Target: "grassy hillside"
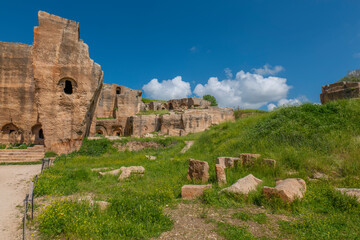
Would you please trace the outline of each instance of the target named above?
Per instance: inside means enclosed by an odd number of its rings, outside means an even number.
[[[360,232],[360,206],[355,199],[340,194],[333,187],[352,187],[360,188],[360,100],[334,102],[324,105],[305,105],[278,109],[272,112],[252,116],[229,123],[223,123],[199,134],[161,139],[142,139],[143,142],[153,140],[165,143],[166,149],[149,149],[137,152],[117,152],[108,140],[86,140],[78,153],[72,153],[70,159],[59,158],[55,166],[47,171],[40,177],[36,191],[36,197],[45,196],[56,201],[40,211],[34,222],[44,239],[63,237],[73,239],[145,239],[158,236],[161,232],[171,229],[173,223],[163,210],[167,205],[175,207],[180,200],[181,186],[192,183],[186,179],[188,158],[208,161],[210,166],[210,182],[214,187],[198,200],[184,203],[191,204],[200,203],[204,209],[232,209],[243,212],[234,214],[233,218],[242,221],[242,226],[231,224],[227,218],[214,219],[206,215],[206,211],[200,216],[208,222],[216,224],[215,231],[227,239],[257,239],[246,226],[250,222],[272,232],[272,237],[266,236],[261,239],[357,239]],[[307,191],[305,199],[284,205],[279,199],[268,200],[262,196],[262,186],[275,186],[275,179],[282,179],[287,177],[300,177],[307,181]],[[264,158],[271,158],[277,161],[277,168],[269,168],[262,164],[261,159],[253,166],[226,169],[228,185],[221,187],[217,186],[214,168],[216,157],[225,156],[239,156],[240,153],[259,153]],[[231,184],[250,173],[263,180],[263,185],[247,197],[222,193],[218,194],[220,189]],[[118,182],[117,176],[99,177],[91,168],[107,167],[115,169],[124,166],[139,166],[144,166],[146,170],[144,177],[134,176],[123,182]],[[79,195],[91,196],[95,200],[103,200],[112,203],[106,210],[100,210],[96,204],[89,207],[88,203],[66,200],[57,196],[76,196]],[[292,221],[278,220],[269,224],[266,219],[278,214],[288,216]],[[328,176],[328,180],[311,181],[307,180],[316,172],[320,172]],[[179,154],[186,140],[195,140],[195,144],[184,154]],[[252,216],[247,210],[249,206],[265,212]],[[157,160],[151,161],[146,158],[145,154],[157,156]]]

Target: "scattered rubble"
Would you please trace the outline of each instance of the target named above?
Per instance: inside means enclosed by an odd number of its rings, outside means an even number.
[[[360,202],[360,189],[352,188],[336,188],[336,190],[337,190],[344,194],[352,197],[356,197],[358,202]]]
[[[218,184],[219,186],[226,185],[227,181],[226,180],[226,176],[224,168],[219,164],[216,164],[215,166],[215,170]]]
[[[181,151],[180,153],[185,153],[194,143],[194,141],[185,141],[186,145]]]
[[[211,189],[212,187],[212,185],[210,184],[206,185],[184,185],[181,189],[181,195],[183,199],[191,200],[196,198],[202,195],[206,189]]]
[[[145,156],[146,158],[150,160],[155,160],[158,158],[156,156],[146,155]]]
[[[122,167],[120,168],[121,172],[120,176],[119,176],[118,180],[123,180],[127,178],[129,178],[132,173],[137,173],[144,174],[145,170],[145,168],[141,166],[132,166],[128,167]]]
[[[231,168],[236,166],[240,166],[242,165],[242,161],[241,158],[233,157],[218,157],[216,161],[216,164],[218,164],[222,166],[224,168]]]
[[[200,182],[204,183],[207,182],[209,178],[209,166],[207,162],[205,161],[201,161],[193,159],[190,158],[189,161],[188,175],[187,176],[188,180],[202,181]]]
[[[247,195],[250,191],[256,190],[256,187],[263,181],[255,177],[251,174],[250,174],[245,177],[241,178],[235,183],[229,187],[222,190],[220,192],[225,191],[238,194],[243,194]]]
[[[263,159],[264,163],[270,167],[274,167],[272,168],[276,167],[276,160],[270,159]]]
[[[276,187],[269,187],[265,186],[263,189],[263,193],[269,198],[273,196],[277,196],[281,198],[283,201],[287,202],[291,202],[295,200],[296,198],[300,199],[303,198],[306,191],[306,184],[304,180],[299,178],[289,178],[284,180],[280,180],[276,182]]]
[[[239,155],[241,156],[240,157],[242,161],[242,164],[246,165],[250,165],[254,164],[254,162],[262,155],[258,154],[243,153]]]
[[[126,143],[117,142],[113,145],[121,152],[126,150],[133,151],[138,151],[151,148],[156,149],[164,147],[162,144],[152,141],[130,141]]]

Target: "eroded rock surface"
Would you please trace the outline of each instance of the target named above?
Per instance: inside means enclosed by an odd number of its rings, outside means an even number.
[[[338,82],[336,83],[331,84],[323,86],[322,87],[322,92],[320,95],[320,99],[322,104],[324,104],[330,101],[341,99],[360,98],[360,82]]]
[[[280,180],[276,182],[276,186],[274,188],[265,186],[263,189],[263,193],[268,197],[276,196],[280,197],[283,201],[287,202],[291,202],[295,200],[296,198],[300,199],[303,198],[306,191],[306,184],[304,180],[299,178],[289,178],[284,180]]]

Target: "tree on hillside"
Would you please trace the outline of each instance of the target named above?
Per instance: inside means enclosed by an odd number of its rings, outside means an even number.
[[[218,106],[218,104],[216,98],[214,96],[207,94],[209,95],[205,95],[204,94],[203,99],[211,102],[211,106]]]
[[[346,76],[339,80],[339,82],[360,82],[360,69],[355,69],[357,70],[353,70],[349,72],[348,73]]]

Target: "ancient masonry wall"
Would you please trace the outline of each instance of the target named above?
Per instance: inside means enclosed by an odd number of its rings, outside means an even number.
[[[330,101],[341,99],[360,98],[360,82],[338,82],[336,83],[331,84],[323,86],[322,87],[322,92],[320,95],[320,99],[322,104],[324,104]]]
[[[78,23],[40,11],[38,15],[39,21],[39,26],[34,28],[34,46],[17,43],[6,43],[0,42],[0,99],[1,103],[0,108],[1,115],[0,120],[1,131],[0,136],[0,143],[4,144],[11,143],[37,143],[44,144],[47,150],[62,153],[73,151],[80,147],[82,139],[90,133],[91,124],[94,120],[95,112],[102,86],[102,73],[100,65],[93,62],[89,56],[88,46],[80,38],[80,29]]]

